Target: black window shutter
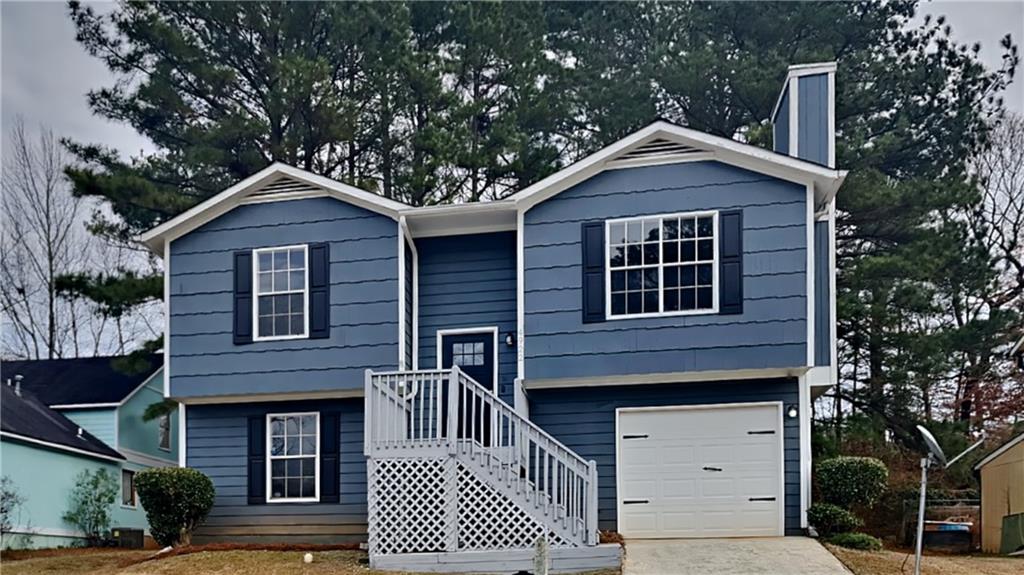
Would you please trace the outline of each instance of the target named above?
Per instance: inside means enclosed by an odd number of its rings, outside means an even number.
[[[252,256],[252,250],[234,252],[234,297],[233,318],[234,322],[233,335],[234,344],[247,344],[253,341],[253,290],[252,279],[253,275]]]
[[[720,261],[720,279],[719,310],[720,314],[739,314],[743,312],[743,278],[742,259],[743,255],[742,238],[743,231],[742,216],[742,210],[722,211],[719,215],[720,237],[719,255]]]
[[[249,504],[266,504],[266,442],[265,417],[261,415],[248,418],[247,485],[247,496]]]
[[[604,221],[598,222],[586,222],[582,224],[582,293],[583,323],[605,322],[605,286]]]
[[[338,412],[320,412],[320,503],[339,503],[340,489],[340,418]]]
[[[329,271],[329,243],[318,243],[309,245],[309,273],[310,331],[309,338],[314,339],[330,338],[330,324]]]

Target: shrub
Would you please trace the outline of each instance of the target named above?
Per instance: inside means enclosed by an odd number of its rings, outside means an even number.
[[[21,507],[25,501],[25,499],[9,476],[5,475],[0,478],[0,537],[10,532],[13,528]]]
[[[69,509],[63,516],[64,520],[76,526],[85,533],[88,545],[96,545],[100,543],[109,529],[111,520],[111,507],[114,503],[119,490],[114,474],[104,467],[95,471],[83,470],[76,476],[75,485],[71,493]]]
[[[161,545],[189,545],[193,531],[204,521],[213,504],[215,491],[212,481],[205,475],[197,470],[189,468],[154,468],[139,472],[136,476],[136,488],[149,523],[151,535]]]
[[[878,539],[870,535],[863,533],[841,533],[830,537],[827,541],[831,544],[852,549],[871,551],[880,551],[882,548],[882,542]]]
[[[888,469],[880,460],[869,457],[856,457],[842,456],[823,461],[817,468],[816,476],[824,501],[848,509],[853,505],[871,506],[885,491],[888,479]]]
[[[851,512],[836,505],[827,503],[813,504],[808,510],[808,520],[817,530],[821,536],[826,537],[834,534],[852,531],[862,525],[861,521]]]

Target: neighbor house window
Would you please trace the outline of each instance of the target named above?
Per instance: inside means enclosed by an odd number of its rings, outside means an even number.
[[[308,268],[307,245],[254,250],[255,282],[256,288],[255,339],[295,338],[307,336],[307,327],[308,291],[306,272]]]
[[[611,220],[606,223],[607,267],[608,273],[606,306],[609,317],[634,317],[709,312],[717,308],[717,212],[701,212]]]
[[[314,501],[319,499],[319,460],[318,455],[319,413],[302,413],[300,414],[268,414],[268,447],[269,501]]]
[[[123,506],[134,507],[136,506],[136,498],[134,482],[135,472],[130,470],[123,469],[121,475],[121,502]]]
[[[159,417],[158,436],[158,446],[160,450],[170,451],[170,445],[171,441],[170,436],[170,414],[165,414]]]

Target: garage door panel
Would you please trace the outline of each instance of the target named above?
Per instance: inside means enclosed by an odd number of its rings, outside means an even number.
[[[622,411],[618,415],[618,469],[619,529],[627,537],[692,537],[771,536],[782,534],[781,430],[778,405],[739,405],[693,408]],[[647,501],[643,504],[624,505],[623,500]],[[751,498],[775,498],[771,501],[750,501]]]

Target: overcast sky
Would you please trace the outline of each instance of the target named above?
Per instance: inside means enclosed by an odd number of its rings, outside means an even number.
[[[137,155],[141,151],[153,151],[153,145],[128,127],[93,116],[87,106],[85,94],[88,90],[111,84],[111,76],[99,61],[87,55],[74,40],[74,29],[67,16],[64,2],[15,2],[0,0],[0,108],[4,135],[14,117],[21,115],[31,130],[41,124],[47,125],[59,135],[90,143],[101,143],[117,148],[125,155]],[[965,43],[981,42],[982,58],[989,67],[1001,66],[999,39],[1009,32],[1019,44],[1024,39],[1024,0],[983,1],[941,0],[922,4],[921,13],[945,14],[953,28],[954,38]],[[1018,79],[1005,96],[1008,107],[1024,113],[1024,70],[1018,72]]]

